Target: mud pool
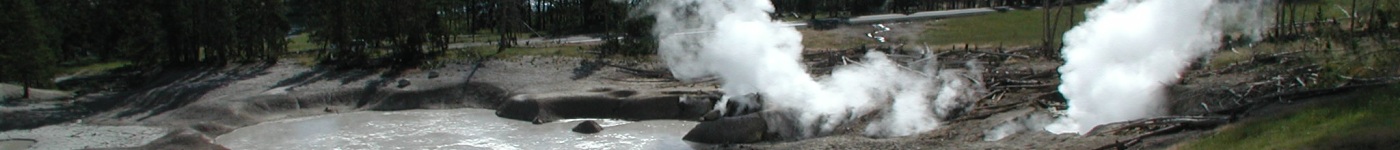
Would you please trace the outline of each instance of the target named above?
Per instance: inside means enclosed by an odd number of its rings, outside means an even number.
[[[584,119],[567,120],[537,125],[528,122],[498,118],[491,109],[452,109],[448,110],[414,110],[387,112],[359,112],[327,115],[267,122],[238,129],[216,138],[215,143],[234,149],[691,149],[690,145],[680,139],[687,131],[695,126],[695,122],[675,121],[646,121],[636,122],[613,120],[597,120],[605,128],[601,133],[591,134],[574,133],[569,130]]]

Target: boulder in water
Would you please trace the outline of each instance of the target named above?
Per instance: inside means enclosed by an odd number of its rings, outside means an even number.
[[[403,79],[399,79],[397,83],[398,83],[397,87],[399,88],[403,88],[408,86],[412,83],[410,81]]]
[[[576,126],[571,130],[574,132],[587,134],[591,134],[600,132],[604,129],[601,125],[596,122],[591,120],[587,120],[582,122]]]

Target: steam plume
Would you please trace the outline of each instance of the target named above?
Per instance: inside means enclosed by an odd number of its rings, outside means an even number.
[[[649,10],[657,19],[653,32],[659,39],[659,55],[667,63],[675,77],[684,81],[692,81],[709,77],[718,77],[726,95],[760,94],[764,101],[758,102],[725,98],[729,104],[760,106],[767,110],[790,110],[791,115],[801,125],[795,125],[801,137],[825,134],[840,126],[872,112],[883,112],[881,118],[865,128],[865,134],[873,136],[902,136],[935,129],[946,111],[980,97],[980,86],[978,69],[942,69],[933,58],[915,62],[909,70],[888,59],[885,53],[869,52],[863,62],[837,68],[832,75],[819,80],[806,73],[805,66],[801,64],[801,35],[792,27],[773,20],[768,16],[774,9],[770,1],[760,0],[663,0],[653,2]]]
[[[1062,80],[1059,90],[1069,101],[1067,116],[1046,127],[1047,131],[1058,133],[1082,133],[1099,124],[1163,115],[1162,103],[1167,99],[1166,86],[1179,80],[1181,71],[1193,61],[1219,47],[1221,38],[1226,30],[1249,34],[1257,39],[1265,24],[1260,0],[1233,1],[1213,0],[1109,0],[1088,12],[1088,20],[1066,33],[1063,55],[1066,62],[1060,69]]]

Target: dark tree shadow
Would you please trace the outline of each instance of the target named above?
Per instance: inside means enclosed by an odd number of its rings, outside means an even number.
[[[392,68],[387,71],[382,73],[378,78],[373,80],[366,83],[362,89],[361,95],[357,96],[359,97],[356,107],[361,108],[367,106],[371,101],[375,100],[379,90],[384,87],[389,85],[391,83],[395,83],[407,70],[413,68],[406,66],[398,66]]]
[[[141,114],[150,114],[137,120],[143,120],[155,115],[191,104],[212,90],[220,88],[237,81],[251,78],[261,75],[267,74],[266,70],[276,64],[268,63],[260,63],[226,67],[222,66],[205,66],[201,67],[181,66],[166,66],[143,73],[139,76],[128,78],[138,84],[131,87],[137,87],[97,101],[82,104],[95,111],[108,110],[119,108],[126,108],[117,111],[117,117],[130,117]]]
[[[310,71],[302,72],[290,78],[279,81],[274,87],[299,86],[322,81],[337,80],[341,82],[341,84],[347,84],[351,82],[361,80],[372,76],[375,72],[364,69],[344,67],[328,66],[323,65],[313,67]]]

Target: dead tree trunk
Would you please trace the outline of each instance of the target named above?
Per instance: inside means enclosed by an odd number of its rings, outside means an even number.
[[[22,80],[25,80],[20,83],[23,85],[23,93],[21,98],[24,99],[29,99],[31,96],[31,89],[30,91],[31,85],[29,80],[28,82],[29,76],[28,74],[23,74],[25,75],[21,75]]]
[[[1053,55],[1050,55],[1052,50],[1050,46],[1051,41],[1050,40],[1053,35],[1053,31],[1049,28],[1052,21],[1053,23],[1053,19],[1051,19],[1050,12],[1051,6],[1049,0],[1042,0],[1042,5],[1043,5],[1042,9],[1045,11],[1043,17],[1043,28],[1042,26],[1044,36],[1042,40],[1042,55],[1045,56],[1050,57]]]

